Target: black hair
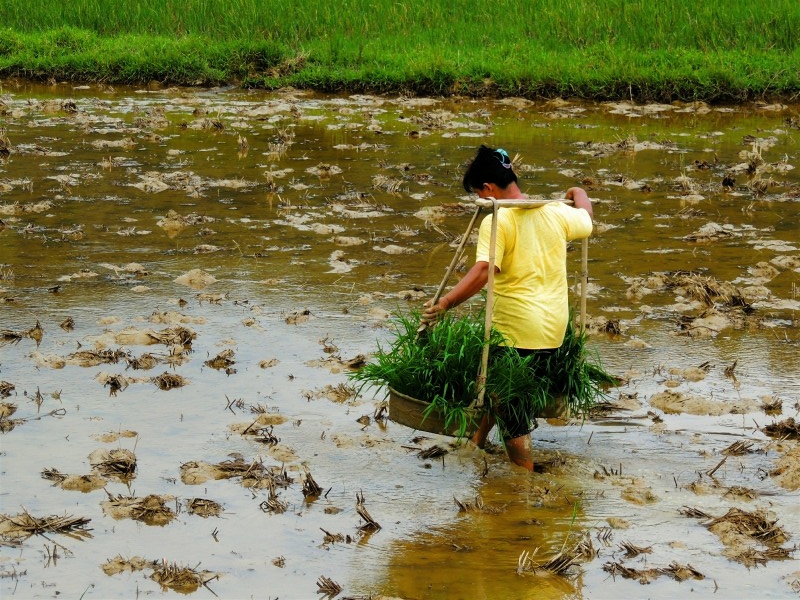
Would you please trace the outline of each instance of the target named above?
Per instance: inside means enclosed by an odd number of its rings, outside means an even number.
[[[469,193],[482,189],[484,183],[492,183],[504,189],[510,184],[517,182],[517,177],[512,168],[511,160],[505,150],[499,149],[492,149],[485,145],[481,145],[475,157],[468,167],[463,178],[463,187]]]

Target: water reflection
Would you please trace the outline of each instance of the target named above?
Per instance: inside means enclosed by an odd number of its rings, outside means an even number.
[[[521,553],[532,552],[537,563],[542,564],[562,550],[570,551],[580,538],[579,524],[582,518],[582,501],[579,494],[564,493],[563,484],[555,480],[543,482],[539,477],[535,482],[524,474],[498,465],[498,469],[478,489],[480,508],[475,508],[477,498],[458,498],[468,508],[468,512],[460,512],[451,525],[423,530],[410,539],[400,540],[391,546],[387,559],[388,565],[379,589],[383,594],[405,598],[456,599],[479,598],[580,598],[581,584],[577,569],[573,569],[572,580],[554,575],[543,569],[533,574],[514,575]],[[455,504],[443,508],[459,510]]]

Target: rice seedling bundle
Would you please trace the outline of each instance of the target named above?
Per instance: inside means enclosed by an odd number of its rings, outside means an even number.
[[[398,315],[392,320],[393,337],[388,347],[379,346],[372,360],[348,376],[361,384],[359,391],[372,387],[385,387],[428,404],[424,416],[439,414],[446,422],[459,424],[459,434],[463,435],[480,415],[474,410],[478,389],[478,374],[485,341],[484,317],[482,313],[467,313],[460,315],[448,311],[422,338],[417,334],[421,315],[418,311],[405,315]],[[521,411],[530,416],[541,416],[557,403],[565,402],[570,415],[584,415],[603,393],[603,386],[613,383],[615,379],[603,370],[597,361],[591,361],[586,346],[586,334],[575,330],[571,318],[562,345],[551,354],[522,356],[507,344],[499,331],[493,328],[489,335],[490,357],[487,374],[484,410],[491,411],[502,427],[502,416]]]

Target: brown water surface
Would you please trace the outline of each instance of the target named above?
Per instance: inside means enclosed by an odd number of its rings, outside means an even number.
[[[316,95],[292,90],[271,94],[233,89],[149,90],[5,84],[0,101],[0,377],[17,412],[3,419],[0,515],[66,515],[91,518],[89,540],[53,533],[0,541],[2,597],[123,598],[172,594],[150,578],[154,567],[108,575],[100,568],[116,556],[180,565],[219,576],[193,592],[198,597],[312,598],[324,576],[342,585],[342,596],[422,598],[670,598],[691,592],[707,598],[796,597],[800,579],[794,548],[800,534],[796,440],[770,438],[760,429],[800,411],[800,360],[798,350],[800,244],[799,106],[646,105]],[[586,188],[595,201],[596,230],[589,248],[591,346],[606,367],[626,380],[609,394],[612,412],[568,425],[541,422],[533,437],[541,472],[530,475],[508,464],[502,452],[448,448],[449,438],[415,439],[415,431],[372,417],[383,394],[352,397],[343,364],[387,341],[389,314],[419,307],[435,291],[473,208],[459,181],[478,144],[504,147],[515,159],[523,190],[553,199],[575,184]],[[787,535],[785,558],[744,559],[699,519],[680,514],[689,505],[717,518],[731,508],[768,512]],[[133,479],[108,477],[104,489],[66,490],[40,475],[46,468],[77,476],[96,473],[89,456],[97,450],[127,449],[136,455]],[[242,477],[201,481],[186,476],[186,464],[237,460],[282,470],[293,480],[273,490],[243,485]],[[174,516],[163,524],[111,515],[101,504],[113,497],[143,497],[162,495]],[[562,577],[542,570],[517,574],[524,551],[540,564],[584,538],[594,549]],[[613,562],[635,569],[690,565],[706,578],[680,581],[663,573],[646,585],[608,572]],[[222,504],[221,516],[204,518],[188,509],[195,497]],[[415,451],[437,443],[451,450],[444,458],[420,460]],[[360,495],[381,530],[366,532],[356,504]],[[306,468],[323,491],[315,500],[302,494]],[[175,347],[164,330],[190,329],[195,339]],[[749,451],[723,459],[722,451],[738,440],[749,444]],[[166,389],[162,374],[182,376],[187,385]],[[622,542],[652,550],[627,559]],[[260,437],[242,434],[261,414]],[[147,354],[157,362],[150,370],[133,368]],[[569,263],[574,282],[579,268],[577,245]],[[461,513],[454,499],[475,509]]]

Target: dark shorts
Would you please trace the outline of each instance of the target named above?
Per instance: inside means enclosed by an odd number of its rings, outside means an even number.
[[[496,415],[498,419],[498,423],[503,439],[507,440],[528,435],[538,426],[536,419],[536,415],[527,414],[523,411],[517,410],[515,411],[505,411]],[[546,356],[555,353],[557,349],[535,349],[513,348],[504,348],[503,351],[516,351],[520,356],[525,357],[535,354],[542,356]]]

